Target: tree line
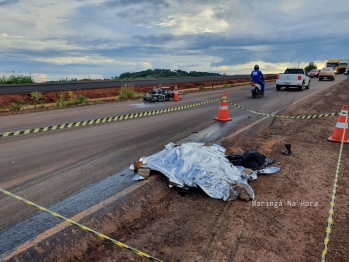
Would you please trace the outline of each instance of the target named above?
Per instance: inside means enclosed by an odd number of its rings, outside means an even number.
[[[148,69],[148,70],[137,72],[131,72],[133,73],[128,72],[122,73],[118,78],[117,76],[110,78],[114,80],[121,79],[135,79],[154,78],[170,78],[191,77],[212,76],[217,76],[221,74],[217,73],[203,72],[192,71],[188,72],[178,69],[179,70],[161,69]]]

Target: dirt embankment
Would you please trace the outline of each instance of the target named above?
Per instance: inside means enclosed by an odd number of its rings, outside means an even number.
[[[73,90],[76,96],[82,95],[91,99],[101,99],[105,101],[103,102],[115,101],[115,97],[119,95],[119,86],[114,88],[93,89],[83,90]],[[33,105],[33,99],[30,94],[12,94],[8,95],[0,95],[0,109],[7,107],[13,103],[21,102],[28,105]],[[204,82],[182,83],[177,85],[178,89],[182,90],[189,89],[194,89],[200,86],[211,87],[212,85],[212,81],[210,82]],[[43,99],[45,104],[50,103],[54,103],[60,99],[61,92],[47,92],[43,94]],[[216,88],[218,86],[238,84],[239,83],[244,83],[250,81],[249,79],[238,79],[234,80],[214,81],[213,80],[213,84]],[[152,85],[150,86],[134,86],[135,92],[146,93],[153,89],[156,86]],[[66,90],[64,93],[66,101],[69,99],[69,94]],[[174,89],[176,84],[170,84],[166,85]]]

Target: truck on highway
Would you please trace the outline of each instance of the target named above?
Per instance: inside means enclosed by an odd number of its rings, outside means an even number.
[[[330,67],[333,68],[334,73],[337,74],[338,72],[339,65],[340,61],[340,59],[329,59],[326,64],[326,67]]]
[[[303,68],[287,68],[284,73],[281,73],[276,76],[276,90],[278,90],[279,91],[284,85],[288,90],[289,88],[290,87],[297,87],[299,91],[303,91],[305,88],[309,90],[310,84],[310,79],[307,74]]]
[[[339,64],[338,70],[337,74],[341,74],[345,73],[348,69],[349,65],[349,59],[340,59]]]

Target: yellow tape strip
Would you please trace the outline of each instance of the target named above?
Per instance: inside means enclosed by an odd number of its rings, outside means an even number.
[[[337,163],[335,176],[332,194],[331,196],[330,209],[329,208],[328,222],[326,230],[326,236],[324,242],[324,248],[322,253],[321,262],[325,262],[326,258],[326,255],[328,251],[328,245],[330,238],[331,229],[333,224],[333,220],[335,201],[337,189],[337,186],[339,174],[340,165],[342,156],[344,141],[346,131],[344,130],[342,135],[342,139],[340,148],[339,155]],[[346,123],[348,122],[348,116],[346,116],[345,124]]]
[[[315,115],[296,116],[283,116],[271,114],[264,113],[252,110],[247,109],[235,103],[231,102],[229,102],[230,104],[234,106],[252,113],[258,114],[260,115],[273,117],[291,119],[306,119],[326,117],[331,116],[335,116],[340,114],[340,112],[336,113],[332,113]]]
[[[133,252],[139,256],[144,257],[150,260],[151,261],[155,261],[162,262],[162,261],[145,253],[138,250],[134,248],[120,242],[105,235],[98,232],[79,223],[65,217],[57,213],[47,209],[43,207],[25,199],[1,188],[0,187],[0,191],[8,195],[26,203],[35,207],[50,214],[55,217],[59,218],[84,230],[92,233],[103,239],[109,240],[110,241],[116,245],[123,248],[127,249]]]
[[[164,109],[144,112],[113,117],[96,119],[88,120],[83,122],[71,123],[64,124],[52,126],[50,130],[49,129],[50,127],[35,128],[26,130],[22,130],[14,131],[10,132],[0,133],[0,137],[16,136],[24,134],[44,132],[52,130],[71,128],[80,126],[93,125],[108,122],[120,120],[124,120],[153,115],[166,113],[175,111],[189,108],[214,102],[219,101],[217,98],[216,100],[212,100],[204,102],[183,106],[179,107],[175,107]]]

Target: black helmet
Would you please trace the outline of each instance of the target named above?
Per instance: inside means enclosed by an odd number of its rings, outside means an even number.
[[[255,70],[259,70],[259,65],[255,65],[254,68]]]

